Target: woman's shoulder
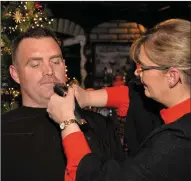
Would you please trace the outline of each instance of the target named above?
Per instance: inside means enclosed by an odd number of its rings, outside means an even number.
[[[150,141],[155,142],[160,142],[164,144],[165,142],[169,142],[174,141],[182,142],[182,140],[186,140],[188,143],[188,140],[190,145],[191,143],[191,131],[190,133],[191,127],[191,113],[188,113],[183,116],[176,121],[172,123],[164,125],[161,126],[156,129],[150,134],[144,142],[145,143]]]

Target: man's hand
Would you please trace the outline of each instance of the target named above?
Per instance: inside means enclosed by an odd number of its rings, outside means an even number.
[[[63,121],[66,120],[71,119],[75,119],[74,111],[75,107],[74,98],[74,89],[70,87],[69,86],[68,93],[65,98],[57,95],[58,94],[53,94],[51,97],[49,102],[48,105],[47,111],[49,115],[53,120],[59,124]]]

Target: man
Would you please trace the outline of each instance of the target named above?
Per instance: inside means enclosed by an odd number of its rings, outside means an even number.
[[[13,64],[10,67],[10,73],[12,78],[20,85],[22,96],[22,102],[23,106],[21,108],[11,111],[6,114],[2,115],[2,181],[13,181],[17,180],[22,181],[64,181],[64,172],[66,165],[65,155],[62,148],[61,133],[60,129],[55,122],[50,119],[46,111],[50,97],[52,96],[54,83],[65,83],[65,61],[62,56],[62,53],[56,38],[49,30],[41,28],[33,28],[22,34],[14,41],[12,49],[12,60]],[[98,114],[86,111],[84,115],[89,127],[85,132],[85,136],[92,151],[106,159],[114,159],[121,160],[124,156],[119,138],[117,137],[113,123],[105,118]]]

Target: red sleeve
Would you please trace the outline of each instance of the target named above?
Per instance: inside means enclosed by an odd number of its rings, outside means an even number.
[[[78,165],[80,161],[86,154],[91,153],[91,151],[85,138],[83,132],[79,131],[80,132],[75,132],[66,136],[62,142],[65,152],[67,159],[67,165],[65,173],[65,181],[75,181],[76,174],[77,168]]]
[[[108,107],[112,107],[117,108],[117,114],[120,116],[126,116],[129,106],[129,88],[127,86],[121,85],[122,86],[109,87],[105,88],[107,92],[108,96],[108,98],[106,106]]]

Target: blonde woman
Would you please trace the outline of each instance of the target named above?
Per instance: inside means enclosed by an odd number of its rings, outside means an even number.
[[[140,78],[145,90],[145,95],[163,104],[167,108],[160,111],[165,124],[154,130],[143,142],[136,155],[132,158],[127,157],[125,161],[121,163],[114,160],[105,160],[92,153],[81,131],[76,123],[66,124],[68,120],[74,118],[74,90],[70,87],[67,97],[63,98],[56,95],[52,96],[48,107],[48,111],[51,116],[59,124],[66,125],[62,131],[63,146],[67,156],[68,162],[67,170],[65,174],[67,175],[67,180],[88,181],[96,180],[97,181],[109,181],[113,180],[120,181],[191,181],[191,91],[190,87],[191,79],[191,22],[179,19],[170,19],[159,24],[135,41],[130,49],[131,57],[139,66],[135,73]],[[78,154],[73,150],[78,148]],[[68,111],[62,112],[63,109]]]

